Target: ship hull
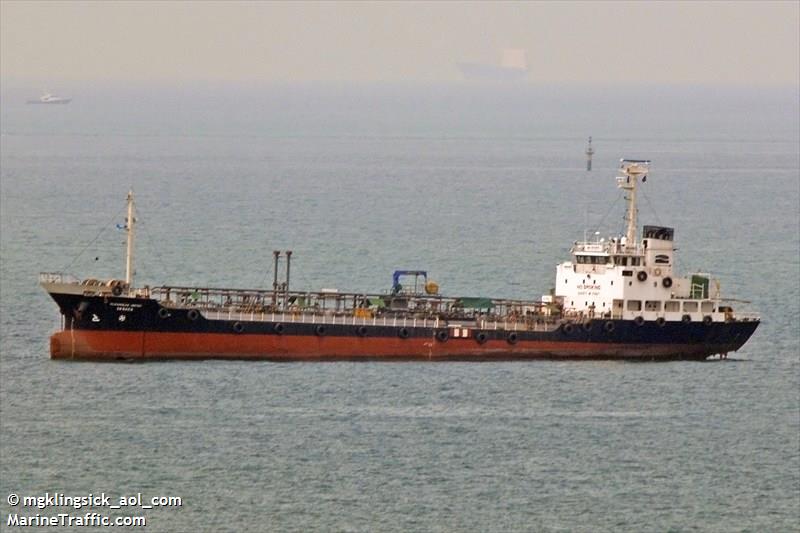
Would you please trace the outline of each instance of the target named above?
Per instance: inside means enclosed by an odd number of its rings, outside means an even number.
[[[528,71],[521,68],[506,67],[494,65],[470,63],[459,63],[458,66],[466,80],[474,81],[493,82],[521,82],[525,81],[528,75]]]
[[[71,99],[58,99],[56,100],[50,100],[46,101],[36,100],[28,100],[26,104],[43,105],[60,105],[69,104],[71,101]]]
[[[100,360],[235,359],[285,361],[362,360],[447,360],[474,361],[548,359],[698,360],[739,350],[759,325],[757,321],[703,322],[637,322],[629,320],[596,319],[588,322],[565,321],[528,325],[506,324],[502,327],[441,321],[388,318],[331,317],[283,314],[247,314],[201,313],[191,308],[166,308],[149,299],[83,297],[71,295],[53,295],[65,317],[65,328],[51,336],[50,349],[52,359]]]
[[[502,340],[491,340],[478,345],[474,339],[452,339],[442,342],[434,338],[395,339],[391,338],[362,338],[355,336],[321,337],[313,336],[282,336],[250,334],[136,332],[65,330],[52,335],[50,343],[52,359],[97,360],[115,361],[124,360],[193,360],[216,359],[284,361],[377,361],[499,361],[536,359],[631,360],[653,361],[666,360],[703,360],[714,354],[726,354],[739,348],[738,343],[695,344],[683,343],[623,343],[558,340],[533,340],[519,341],[513,346]]]

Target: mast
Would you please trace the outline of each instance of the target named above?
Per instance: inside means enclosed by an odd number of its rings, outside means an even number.
[[[635,248],[636,242],[637,218],[638,211],[637,204],[637,186],[639,177],[642,177],[643,183],[646,179],[650,161],[648,160],[637,160],[621,159],[620,174],[617,178],[618,187],[628,192],[625,197],[627,204],[627,208],[625,217],[626,223],[625,247]]]
[[[133,249],[135,232],[134,228],[135,224],[134,211],[134,202],[133,191],[129,190],[127,197],[127,215],[125,228],[127,235],[126,264],[126,269],[125,280],[130,288],[132,284],[134,275],[133,268]]]
[[[588,139],[588,144],[585,153],[587,157],[587,165],[586,170],[591,172],[592,168],[592,157],[594,153],[594,150],[592,146],[592,139],[591,135]]]

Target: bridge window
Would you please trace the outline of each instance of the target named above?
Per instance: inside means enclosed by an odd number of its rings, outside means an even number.
[[[704,312],[713,312],[713,303],[709,301],[706,301],[701,303],[701,311]]]
[[[576,255],[576,262],[579,264],[587,264],[600,265],[609,263],[613,262],[611,256],[605,256],[583,255]]]
[[[628,300],[627,303],[627,310],[632,311],[640,311],[641,309],[641,301],[637,300]]]
[[[670,259],[668,255],[662,254],[658,254],[655,258],[655,263],[658,264],[668,264],[670,263]]]
[[[641,258],[639,257],[634,257],[632,258],[631,259],[631,265],[634,266],[640,266]]]
[[[622,272],[622,276],[631,277],[633,276],[633,271],[631,270],[623,270]]]
[[[664,307],[666,312],[679,312],[680,310],[680,302],[674,301],[666,301]]]
[[[688,301],[683,303],[683,310],[686,312],[696,312],[698,309],[698,303],[696,302],[692,302]]]

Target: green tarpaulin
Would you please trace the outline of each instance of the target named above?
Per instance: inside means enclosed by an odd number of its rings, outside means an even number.
[[[380,308],[384,308],[387,306],[386,305],[382,298],[369,298],[368,300],[369,306],[374,306]]]
[[[456,300],[455,305],[467,309],[494,309],[494,304],[491,299],[487,298],[475,297],[466,297],[464,298],[460,298]]]

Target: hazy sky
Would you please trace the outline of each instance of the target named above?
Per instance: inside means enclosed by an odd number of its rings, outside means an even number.
[[[22,2],[1,0],[0,5],[0,73],[5,81],[190,81],[195,80],[268,81],[448,81],[460,79],[457,61],[499,62],[502,48],[522,48],[527,51],[531,82],[655,82],[673,83],[800,84],[800,1],[777,2],[513,2],[323,2],[319,3],[217,2]]]

